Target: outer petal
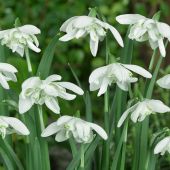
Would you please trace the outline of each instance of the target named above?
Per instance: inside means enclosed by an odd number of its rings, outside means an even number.
[[[0,73],[0,84],[1,84],[3,88],[8,89],[9,89],[9,85],[8,85],[7,81],[4,76]]]
[[[126,82],[121,81],[117,81],[116,83],[119,88],[125,91],[128,91],[128,84],[129,86],[128,82],[124,81]]]
[[[77,18],[76,19],[74,23],[74,26],[77,28],[83,28],[88,26],[92,24],[95,18],[87,16],[80,16]]]
[[[88,121],[88,123],[92,129],[96,131],[104,140],[107,140],[108,136],[104,129],[99,126],[99,125],[93,123],[89,123]]]
[[[58,81],[62,79],[62,77],[60,75],[54,74],[50,76],[48,76],[45,80],[45,82],[48,83],[55,81]]]
[[[77,94],[82,95],[84,94],[84,91],[78,86],[72,83],[68,82],[58,82],[57,84],[63,87],[72,91]]]
[[[116,17],[116,20],[121,24],[126,24],[128,25],[131,24],[129,25],[134,24],[137,22],[142,19],[145,19],[145,17],[139,14],[123,14],[125,15],[120,15]]]
[[[32,25],[25,25],[17,28],[19,29],[19,30],[27,34],[40,34],[41,33],[40,28],[39,30],[36,26]]]
[[[170,26],[168,24],[160,22],[157,22],[157,26],[159,31],[162,36],[167,38],[170,39]]]
[[[166,55],[166,52],[165,47],[163,41],[163,39],[159,39],[161,40],[158,40],[159,49],[162,56],[163,57],[167,56]]]
[[[89,78],[89,83],[91,83],[97,80],[98,80],[98,78],[103,76],[106,72],[108,68],[108,66],[102,66],[104,67],[100,67],[94,70],[91,74]]]
[[[47,137],[52,135],[56,133],[61,130],[61,126],[59,126],[58,127],[57,122],[54,122],[52,123],[44,129],[42,133],[41,134],[42,137]]]
[[[60,28],[60,31],[66,32],[66,27],[67,29],[68,24],[78,17],[79,16],[75,16],[73,17],[72,17],[64,22]]]
[[[148,72],[148,71],[141,67],[136,65],[122,64],[124,67],[142,76],[147,78],[151,78],[152,77],[151,73]]]
[[[62,142],[68,139],[69,137],[65,135],[65,131],[63,130],[62,130],[58,132],[55,138],[56,141],[58,142]]]
[[[76,37],[74,36],[77,34],[66,33],[68,34],[66,34],[63,36],[59,38],[59,40],[65,42],[70,40]]]
[[[30,98],[22,98],[20,94],[19,101],[19,113],[22,114],[28,111],[33,105],[33,103]]]
[[[3,120],[7,123],[13,128],[20,134],[25,135],[29,135],[30,133],[26,126],[18,119],[12,117],[8,117],[2,116],[0,118]]]
[[[33,42],[29,41],[27,41],[28,47],[34,51],[38,53],[41,51],[38,47],[33,44]]]
[[[164,153],[165,152],[168,145],[170,145],[170,137],[166,137],[158,143],[154,149],[154,154],[157,154],[162,152],[163,155]]]
[[[24,89],[36,87],[41,85],[41,81],[39,77],[31,77],[27,79],[22,83],[22,89]]]
[[[157,84],[161,87],[163,88],[170,89],[170,74],[167,74],[167,75],[158,80],[157,79]]]
[[[58,126],[68,122],[74,118],[75,117],[67,116],[62,116],[57,120],[57,124]]]
[[[57,114],[61,113],[60,112],[60,108],[58,104],[58,101],[55,99],[51,97],[51,98],[46,99],[45,102],[46,106],[52,111]]]
[[[90,49],[93,56],[95,57],[97,53],[98,49],[99,38],[96,36],[96,40],[94,41],[91,37],[90,40]]]
[[[109,84],[109,82],[107,78],[108,77],[104,78],[101,84],[100,89],[97,96],[100,96],[105,93]]]
[[[152,100],[154,99],[150,100],[147,102],[149,106],[154,112],[161,113],[170,112],[170,108],[163,103],[162,101],[158,100]]]
[[[140,102],[137,103],[133,106],[128,109],[123,113],[118,122],[117,127],[121,127],[123,123],[128,116],[128,114],[134,110],[139,103]]]
[[[0,71],[10,72],[14,73],[18,72],[16,68],[13,66],[9,64],[5,63],[0,63]]]

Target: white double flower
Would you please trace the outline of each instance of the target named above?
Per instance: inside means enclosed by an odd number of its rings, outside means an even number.
[[[67,100],[72,100],[76,98],[76,95],[68,93],[67,93],[66,89],[70,90],[77,94],[82,95],[84,93],[82,89],[76,85],[72,83],[68,82],[57,82],[61,80],[61,76],[56,74],[48,77],[44,80],[42,80],[38,77],[32,77],[24,81],[22,85],[22,92],[20,93],[19,100],[19,111],[21,114],[26,112],[35,104],[43,105],[45,103],[47,107],[55,113],[59,114],[60,112],[60,107],[59,107],[57,98],[59,97],[64,99]]]
[[[6,30],[0,31],[0,36],[1,44],[4,45],[5,45],[13,51],[11,52],[17,52],[22,58],[24,55],[25,49],[28,48],[29,48],[37,53],[41,51],[38,47],[39,45],[39,43],[35,35],[38,34],[40,34],[40,29],[32,25],[25,25],[23,26],[14,28]]]
[[[17,72],[17,69],[13,66],[9,64],[5,63],[0,63],[0,84],[1,84],[3,88],[8,89],[9,89],[8,81],[12,81],[16,82],[17,80],[15,73]]]
[[[111,85],[112,83],[116,83],[118,86],[120,88],[125,91],[128,91],[128,87],[130,83],[133,83],[137,81],[138,80],[136,77],[132,77],[133,74],[130,72],[132,71],[142,76],[147,78],[151,78],[152,76],[150,73],[141,67],[136,65],[124,64],[118,63],[114,63],[106,66],[101,67],[94,70],[91,74],[89,78],[90,87],[90,91],[94,91],[99,89],[98,96],[99,96],[105,93],[107,89],[107,87]]]
[[[86,16],[76,16],[74,17],[73,17],[64,22],[60,29],[60,31],[62,31],[66,33],[66,34],[59,39],[61,41],[68,41],[75,38],[78,39],[81,37],[84,37],[89,34],[90,36],[90,49],[93,56],[96,56],[98,48],[98,45],[99,41],[103,41],[106,35],[106,30],[108,30],[109,29],[119,44],[119,45],[123,47],[123,41],[118,31],[112,26],[105,22],[103,22],[98,19],[94,17]]]
[[[68,116],[62,116],[55,122],[51,124],[43,131],[41,135],[42,137],[46,137],[52,135],[56,133],[55,139],[57,142],[61,142],[66,140],[73,136],[76,142],[81,143],[90,143],[93,139],[94,137],[93,130],[97,133],[105,140],[107,140],[108,137],[106,133],[101,127],[96,124],[85,121],[79,118]]]
[[[157,84],[161,87],[166,89],[170,89],[170,74],[168,74],[166,75],[158,80],[157,79]]]
[[[135,124],[138,120],[140,122],[144,120],[146,116],[151,115],[149,114],[161,113],[170,112],[170,108],[163,103],[162,101],[158,100],[149,99],[145,99],[145,100],[138,102],[134,105],[125,111],[122,115],[119,121],[117,126],[119,127],[122,126],[123,123],[128,116],[130,113],[131,115],[130,117],[131,119]]]
[[[27,128],[19,119],[11,117],[4,116],[0,116],[0,136],[1,134],[2,138],[5,138],[6,134],[10,134],[15,133],[22,135],[29,135],[30,132],[29,131]]]
[[[158,143],[155,147],[154,150],[154,154],[158,154],[161,153],[159,154],[164,155],[166,151],[169,153],[170,153],[170,136],[169,136],[167,137],[166,137],[160,141]]]
[[[170,27],[169,25],[165,23],[159,22],[157,20],[144,17],[144,16],[137,14],[126,14],[118,16],[117,15],[116,19],[120,24],[131,25],[132,25],[131,29],[130,30],[129,37],[130,39],[134,39],[137,41],[141,42],[146,41],[148,40],[152,49],[154,50],[159,47],[160,52],[163,57],[167,56],[166,55],[166,52],[163,40],[166,38],[170,41]]]

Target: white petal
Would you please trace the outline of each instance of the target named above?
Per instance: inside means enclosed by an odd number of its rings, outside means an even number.
[[[52,111],[57,114],[61,113],[60,112],[60,107],[59,107],[57,99],[55,99],[51,97],[51,98],[46,99],[45,102],[46,106]]]
[[[169,144],[170,146],[170,137],[166,137],[158,143],[154,149],[154,154],[157,154],[165,151],[168,146]]]
[[[20,134],[25,135],[29,135],[30,133],[26,126],[18,119],[11,117],[7,117],[4,116],[0,117],[0,118],[6,122],[7,123],[13,128]]]
[[[100,89],[97,96],[100,96],[105,93],[109,84],[108,79],[106,78],[104,78],[101,84]]]
[[[22,98],[20,94],[19,101],[19,113],[22,114],[26,112],[30,109],[31,109],[31,108],[33,105],[33,103],[30,98]]]
[[[18,72],[16,68],[10,64],[4,63],[0,63],[0,71],[3,71],[15,73]]]
[[[29,41],[27,41],[28,47],[34,51],[38,53],[41,51],[38,47],[33,44],[33,42]]]
[[[68,24],[78,17],[79,16],[74,16],[76,17],[72,17],[64,22],[60,28],[60,31],[66,32],[66,27],[67,29]]]
[[[163,41],[163,39],[159,39],[158,42],[160,52],[163,58],[164,57],[166,56],[166,52],[165,47]]]
[[[44,80],[48,83],[55,81],[58,81],[62,79],[62,77],[60,75],[54,74],[50,76],[49,76]]]
[[[124,44],[122,39],[118,31],[112,26],[108,24],[106,25],[108,25],[108,29],[110,29],[110,30],[117,41],[121,47],[124,47]]]
[[[75,34],[72,34],[68,33],[63,36],[59,38],[59,40],[65,42],[70,40],[74,38],[75,38]]]
[[[58,132],[59,130],[60,132],[61,127],[57,125],[57,122],[54,122],[52,123],[44,129],[42,133],[41,134],[42,137],[47,137],[52,135]]]
[[[119,88],[125,91],[128,91],[128,84],[129,86],[128,82],[118,81],[116,83]]]
[[[77,17],[74,23],[74,26],[77,28],[83,28],[88,26],[92,24],[93,23],[95,18],[87,16],[80,16],[78,17]]]
[[[9,85],[8,85],[7,81],[4,76],[0,73],[0,84],[1,84],[3,88],[8,89],[9,89]]]
[[[145,17],[141,15],[137,14],[123,14],[125,15],[120,15],[116,17],[116,20],[121,24],[126,24],[128,25],[131,24],[129,25],[134,24],[137,22],[142,19],[145,19]]]
[[[123,123],[128,116],[128,114],[134,110],[139,103],[137,103],[131,107],[124,112],[120,118],[118,122],[117,127],[121,127]]]
[[[81,37],[85,35],[84,34],[86,33],[86,30],[82,29],[81,29],[79,30],[78,30],[75,36],[76,40],[77,39]]]
[[[65,131],[63,130],[62,130],[58,132],[55,138],[56,141],[58,142],[62,142],[68,139],[69,137],[65,135]]]
[[[98,46],[99,40],[97,36],[95,41],[90,38],[90,49],[93,56],[95,57],[97,53],[98,49]]]
[[[108,68],[108,66],[104,66],[99,68],[98,68],[94,70],[91,74],[89,78],[89,83],[91,83],[97,80],[98,78],[103,76],[106,72]]]
[[[170,39],[170,26],[168,24],[160,22],[157,22],[157,26],[159,31],[162,36],[167,38]]]
[[[26,89],[35,87],[39,87],[41,85],[41,81],[39,77],[31,77],[27,79],[22,83],[22,89]]]
[[[25,25],[17,28],[19,29],[19,30],[27,34],[40,34],[41,33],[40,28],[39,30],[36,26],[32,25]]]
[[[152,77],[151,73],[148,72],[148,71],[141,67],[136,65],[122,64],[124,67],[142,76],[147,78],[151,78]]]
[[[22,58],[24,55],[24,48],[17,47],[16,51]]]
[[[78,86],[72,83],[68,82],[58,82],[57,84],[67,89],[72,91],[77,94],[82,95],[84,94],[84,91]]]
[[[157,79],[157,84],[161,87],[163,88],[170,89],[170,74],[167,74],[167,75],[158,80]]]
[[[58,91],[58,97],[59,97],[66,100],[72,100],[76,98],[76,95],[67,93],[67,92],[62,91]]]
[[[107,140],[108,136],[104,129],[99,126],[96,124],[92,123],[88,123],[92,129],[96,131],[104,140]]]
[[[148,103],[149,107],[155,112],[160,113],[170,112],[170,108],[163,103],[162,101],[158,100],[149,100]]]
[[[75,117],[67,116],[62,116],[57,120],[57,124],[58,126],[66,123],[73,119]]]

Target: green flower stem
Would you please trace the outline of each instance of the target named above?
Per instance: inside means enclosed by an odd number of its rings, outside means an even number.
[[[153,54],[152,55],[151,60],[149,66],[149,71],[152,71],[155,59],[157,50],[154,50]]]
[[[105,129],[107,134],[109,134],[109,91],[108,89],[104,95],[104,127]],[[103,143],[102,162],[102,170],[108,169],[109,167],[109,142],[110,144],[109,140],[105,141]],[[108,40],[106,36],[106,38],[106,65],[109,64],[109,53]]]
[[[84,144],[81,144],[81,163],[80,164],[81,170],[84,170]]]
[[[30,58],[28,47],[26,47],[25,50],[26,59],[28,68],[28,72],[31,73],[32,73],[32,68]]]
[[[40,122],[41,133],[42,131],[43,129],[44,131],[44,124],[43,115],[42,106],[40,105],[38,105],[38,109]]]

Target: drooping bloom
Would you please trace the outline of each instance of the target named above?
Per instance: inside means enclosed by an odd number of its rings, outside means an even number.
[[[25,25],[23,26],[14,28],[6,30],[0,31],[0,36],[1,44],[4,45],[5,45],[13,51],[11,52],[17,52],[22,58],[24,54],[26,48],[29,48],[37,53],[41,51],[38,47],[39,45],[39,43],[35,35],[38,34],[40,34],[40,29],[32,25]]]
[[[166,137],[160,141],[158,143],[154,149],[154,154],[158,154],[161,153],[159,154],[164,155],[166,151],[169,153],[170,153],[170,136]]]
[[[98,19],[94,17],[86,16],[76,16],[74,17],[73,17],[64,22],[60,29],[60,31],[62,31],[66,33],[66,34],[59,39],[61,41],[68,41],[75,38],[78,39],[81,37],[84,37],[89,34],[90,36],[90,49],[93,56],[96,56],[98,48],[98,45],[99,41],[103,41],[106,35],[106,30],[108,30],[109,29],[119,44],[119,45],[123,47],[123,41],[118,31],[112,26],[105,22],[103,22]]]
[[[105,93],[107,89],[107,87],[111,85],[112,83],[116,83],[118,86],[120,88],[125,91],[128,91],[128,87],[130,83],[133,83],[137,81],[138,80],[136,77],[132,77],[133,74],[130,72],[132,71],[142,76],[147,78],[151,78],[152,76],[150,73],[141,67],[136,65],[124,64],[118,63],[114,63],[106,66],[101,67],[94,70],[91,74],[89,78],[90,87],[90,91],[94,91],[99,89],[98,96],[99,96]]]
[[[3,88],[8,89],[9,89],[8,81],[12,81],[16,82],[17,80],[15,73],[17,72],[17,69],[13,66],[9,64],[5,63],[0,63],[0,83]]]
[[[22,135],[29,135],[30,132],[29,131],[25,125],[18,119],[13,117],[1,116],[0,117],[0,136],[1,134],[2,138],[5,138],[6,134],[10,134],[15,133]]]
[[[65,89],[70,90],[77,94],[82,95],[84,93],[82,89],[76,85],[72,83],[68,82],[58,82],[61,80],[61,76],[56,74],[48,77],[44,80],[42,80],[38,77],[33,77],[29,78],[23,82],[22,87],[22,92],[20,93],[19,100],[19,111],[21,114],[26,112],[35,104],[43,105],[45,103],[46,106],[55,113],[60,113],[60,108],[58,104],[58,97],[62,98],[66,100],[72,100],[76,98],[76,95],[68,93]]]
[[[167,74],[167,75],[158,80],[157,79],[157,84],[161,87],[166,89],[170,89],[170,74]]]
[[[131,115],[130,117],[131,119],[135,124],[138,120],[140,122],[144,120],[146,116],[151,115],[149,114],[161,113],[170,112],[170,108],[163,103],[162,101],[158,100],[149,99],[145,99],[145,100],[138,102],[134,105],[125,111],[122,115],[119,121],[117,126],[119,127],[122,126],[123,123],[128,116],[130,113]]]
[[[105,140],[107,140],[108,137],[106,133],[101,127],[96,124],[85,121],[79,118],[68,116],[62,116],[55,122],[51,124],[43,131],[41,135],[42,137],[46,137],[52,135],[56,133],[55,139],[57,142],[61,142],[66,140],[73,136],[76,142],[81,143],[89,143],[93,140],[94,134],[93,135],[93,130],[97,133]]]
[[[169,25],[165,23],[159,22],[153,18],[154,19],[147,18],[141,15],[137,14],[124,14],[126,15],[121,15],[116,17],[116,20],[121,24],[132,25],[131,30],[130,28],[129,38],[133,40],[134,39],[137,41],[141,42],[145,41],[149,41],[151,48],[154,50],[159,47],[160,52],[163,57],[167,56],[166,55],[166,52],[164,44],[164,38],[167,38],[170,42],[170,27]]]

